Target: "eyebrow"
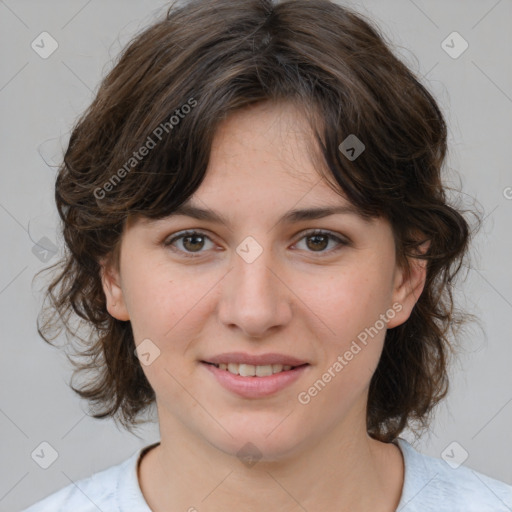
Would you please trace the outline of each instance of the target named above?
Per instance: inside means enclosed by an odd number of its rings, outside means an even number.
[[[277,224],[290,224],[304,221],[321,219],[336,214],[348,214],[355,215],[366,221],[368,220],[354,205],[342,205],[323,207],[290,210],[278,219]],[[181,216],[187,216],[198,220],[209,221],[225,225],[230,225],[230,222],[222,215],[208,208],[204,209],[189,203],[184,203],[172,212],[168,217]]]

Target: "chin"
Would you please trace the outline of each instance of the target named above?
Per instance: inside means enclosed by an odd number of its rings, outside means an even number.
[[[284,419],[287,415],[282,415],[276,418],[272,415],[272,420],[262,418],[260,422],[255,418],[250,418],[240,423],[232,422],[224,426],[231,436],[221,428],[214,440],[211,436],[211,430],[206,436],[209,442],[218,449],[228,455],[239,458],[241,462],[253,461],[275,461],[282,460],[294,454],[306,440],[303,437],[305,432],[298,427],[294,428],[291,419]],[[250,468],[250,462],[246,464]],[[301,432],[301,438],[298,437]]]

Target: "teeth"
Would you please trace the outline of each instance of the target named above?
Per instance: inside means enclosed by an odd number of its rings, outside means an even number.
[[[255,366],[255,365],[231,363],[227,364],[223,362],[216,366],[222,370],[226,370],[233,374],[245,377],[255,376],[260,377],[269,376],[278,372],[291,370],[292,366],[288,365],[275,364],[271,365],[261,365]]]

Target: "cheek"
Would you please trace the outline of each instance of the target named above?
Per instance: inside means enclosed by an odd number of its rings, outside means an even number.
[[[387,313],[390,309],[390,299],[392,295],[392,270],[382,261],[368,260],[364,263],[351,265],[324,279],[316,280],[314,285],[309,284],[302,289],[308,300],[304,301],[320,320],[317,324],[321,330],[319,346],[322,352],[320,373],[322,382],[327,384],[334,394],[338,393],[346,397],[355,396],[368,384],[376,368],[382,351],[386,330],[386,323],[381,317],[392,318]]]
[[[366,404],[365,394],[379,361],[382,351],[386,331],[385,326],[379,318],[381,311],[372,301],[372,295],[346,293],[336,295],[338,302],[332,302],[325,318],[333,332],[321,337],[321,348],[322,354],[314,374],[301,391],[299,398],[300,403],[310,403],[320,416],[327,414],[332,421],[337,421],[354,407],[356,403]]]
[[[208,315],[206,310],[209,306],[208,294],[214,292],[215,284],[219,282],[219,277],[211,272],[200,273],[192,268],[178,269],[167,262],[151,262],[142,258],[133,267],[124,282],[125,296],[136,343],[149,337],[163,352],[179,352],[182,357],[188,345],[200,329]]]
[[[139,256],[130,259],[130,265],[125,267],[123,281],[123,291],[127,309],[129,313],[135,340],[139,343],[142,339],[149,338],[159,344],[166,332],[170,330],[183,314],[188,305],[187,296],[187,289],[183,287],[170,270],[156,261]]]
[[[139,272],[134,272],[125,280],[124,284],[131,323],[136,345],[144,343],[141,347],[151,354],[151,361],[147,364],[142,364],[142,369],[151,385],[158,395],[164,394],[169,401],[183,401],[183,389],[177,382],[183,382],[193,374],[195,364],[183,364],[184,359],[188,357],[187,352],[194,348],[194,340],[198,338],[204,324],[203,319],[207,319],[208,315],[205,309],[207,302],[205,295],[212,286],[211,279],[204,279],[171,269],[168,265],[145,265],[138,266]]]
[[[382,264],[370,261],[363,265],[351,265],[337,271],[328,276],[308,280],[299,293],[304,299],[306,306],[317,315],[328,329],[323,330],[327,335],[327,339],[336,340],[343,344],[373,325],[390,306],[390,300],[392,296],[392,280],[391,271]],[[381,321],[378,326],[382,330]]]

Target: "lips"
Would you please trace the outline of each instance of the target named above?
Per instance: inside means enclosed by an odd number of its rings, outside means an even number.
[[[277,353],[251,354],[239,352],[230,352],[208,357],[200,361],[202,366],[210,373],[221,386],[232,393],[244,398],[252,399],[268,397],[290,386],[304,374],[309,371],[310,363],[293,356]]]
[[[310,370],[310,364],[304,364],[285,371],[263,376],[248,376],[236,375],[228,371],[219,368],[215,365],[202,362],[201,366],[208,371],[223,388],[232,393],[246,399],[260,399],[272,396],[290,386]],[[269,368],[266,365],[257,368]]]

